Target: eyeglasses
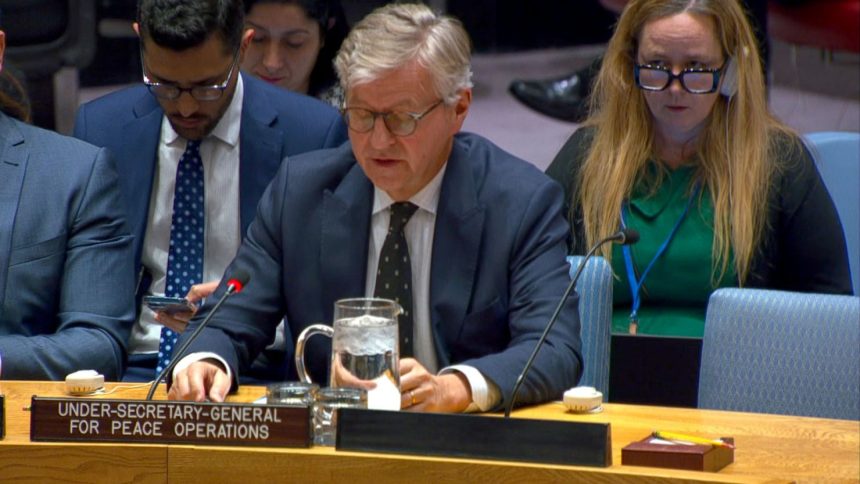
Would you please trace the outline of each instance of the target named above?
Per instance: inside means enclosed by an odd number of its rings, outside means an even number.
[[[643,65],[637,64],[633,66],[636,84],[640,89],[651,91],[661,91],[669,87],[674,80],[678,79],[685,90],[693,94],[706,94],[715,92],[719,85],[720,76],[725,66],[718,68],[686,68],[676,75],[666,66]]]
[[[151,93],[157,98],[170,101],[178,99],[184,92],[188,92],[196,101],[214,101],[219,99],[227,88],[237,64],[239,57],[237,52],[224,81],[218,85],[200,86],[195,86],[188,88],[183,88],[171,83],[153,82],[147,75],[143,67],[143,82]],[[143,60],[143,55],[141,51],[141,63],[144,67]]]
[[[349,128],[360,133],[365,133],[370,131],[374,128],[375,122],[377,117],[381,117],[386,127],[390,133],[396,136],[407,136],[411,134],[416,130],[418,122],[438,106],[442,104],[443,100],[441,99],[421,113],[406,112],[404,111],[376,112],[362,108],[345,108],[343,111],[343,116]]]

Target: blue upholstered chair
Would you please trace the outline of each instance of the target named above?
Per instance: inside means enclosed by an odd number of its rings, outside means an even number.
[[[613,289],[611,268],[608,262],[601,257],[592,257],[588,262],[577,284],[576,290],[580,297],[579,308],[581,327],[581,334],[584,369],[579,385],[593,387],[602,392],[606,401],[608,396],[609,380],[610,332],[611,326]],[[569,256],[570,275],[572,278],[582,260],[582,256]]]
[[[812,154],[826,187],[833,200],[840,218],[845,234],[853,287],[855,295],[860,295],[860,132],[818,132],[806,134],[804,138]]]
[[[708,304],[703,345],[698,398],[700,408],[705,408],[860,420],[860,297],[750,289],[724,288],[713,292]]]

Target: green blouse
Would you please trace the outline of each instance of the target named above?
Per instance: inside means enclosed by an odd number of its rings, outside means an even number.
[[[689,210],[666,249],[650,270],[641,288],[641,301],[638,313],[638,334],[645,334],[702,337],[707,301],[712,291],[719,287],[736,285],[737,278],[731,260],[727,272],[715,285],[712,281],[714,276],[712,258],[714,213],[710,194],[705,186],[692,202]],[[665,173],[661,184],[653,194],[642,182],[634,190],[625,217],[626,225],[639,231],[641,240],[630,247],[635,273],[639,278],[683,214],[693,191],[692,180],[696,167],[686,166]],[[615,274],[614,289],[613,332],[626,334],[629,330],[629,317],[632,305],[631,292],[621,246],[613,247],[612,266]]]

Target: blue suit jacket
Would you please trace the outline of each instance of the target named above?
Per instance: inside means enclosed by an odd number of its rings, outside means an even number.
[[[562,192],[560,186],[533,167],[475,135],[460,134],[455,139],[442,184],[436,222],[430,282],[430,316],[440,366],[461,363],[473,366],[502,389],[503,403],[509,400],[515,381],[568,284],[568,268],[565,261],[568,226],[562,214]],[[311,323],[332,321],[334,303],[337,299],[364,296],[373,193],[373,186],[354,158],[349,143],[339,148],[311,153],[287,160],[261,200],[256,219],[227,274],[243,269],[253,277],[244,291],[228,299],[192,347],[196,351],[217,351],[236,369],[245,368],[271,337],[280,318],[286,313],[288,342]],[[581,361],[577,297],[570,298],[522,389],[518,402],[525,404],[559,398],[565,389],[575,386],[581,374]],[[306,347],[306,361],[315,381],[326,382],[330,344],[323,338],[312,338]],[[209,313],[204,307],[194,324]],[[216,295],[223,294],[223,283]]]
[[[269,85],[251,76],[243,75],[244,91],[240,135],[240,221],[243,234],[253,219],[257,203],[285,157],[342,144],[347,138],[345,125],[335,109],[315,99]],[[135,267],[139,269],[156,166],[161,124],[164,113],[156,99],[141,85],[115,92],[81,106],[77,114],[74,136],[96,145],[109,148],[116,161],[128,207],[127,213],[135,242]]]
[[[74,139],[27,125],[0,114],[0,288],[0,354],[3,379],[42,379],[61,380],[71,371],[94,368],[111,380],[117,380],[122,370],[126,340],[134,318],[132,242],[123,214],[116,172],[105,151]]]

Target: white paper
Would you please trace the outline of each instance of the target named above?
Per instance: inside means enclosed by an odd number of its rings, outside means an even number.
[[[369,409],[382,410],[400,410],[401,406],[401,394],[399,389],[389,377],[385,374],[373,380],[376,384],[376,388],[372,389],[367,392],[367,401]]]

